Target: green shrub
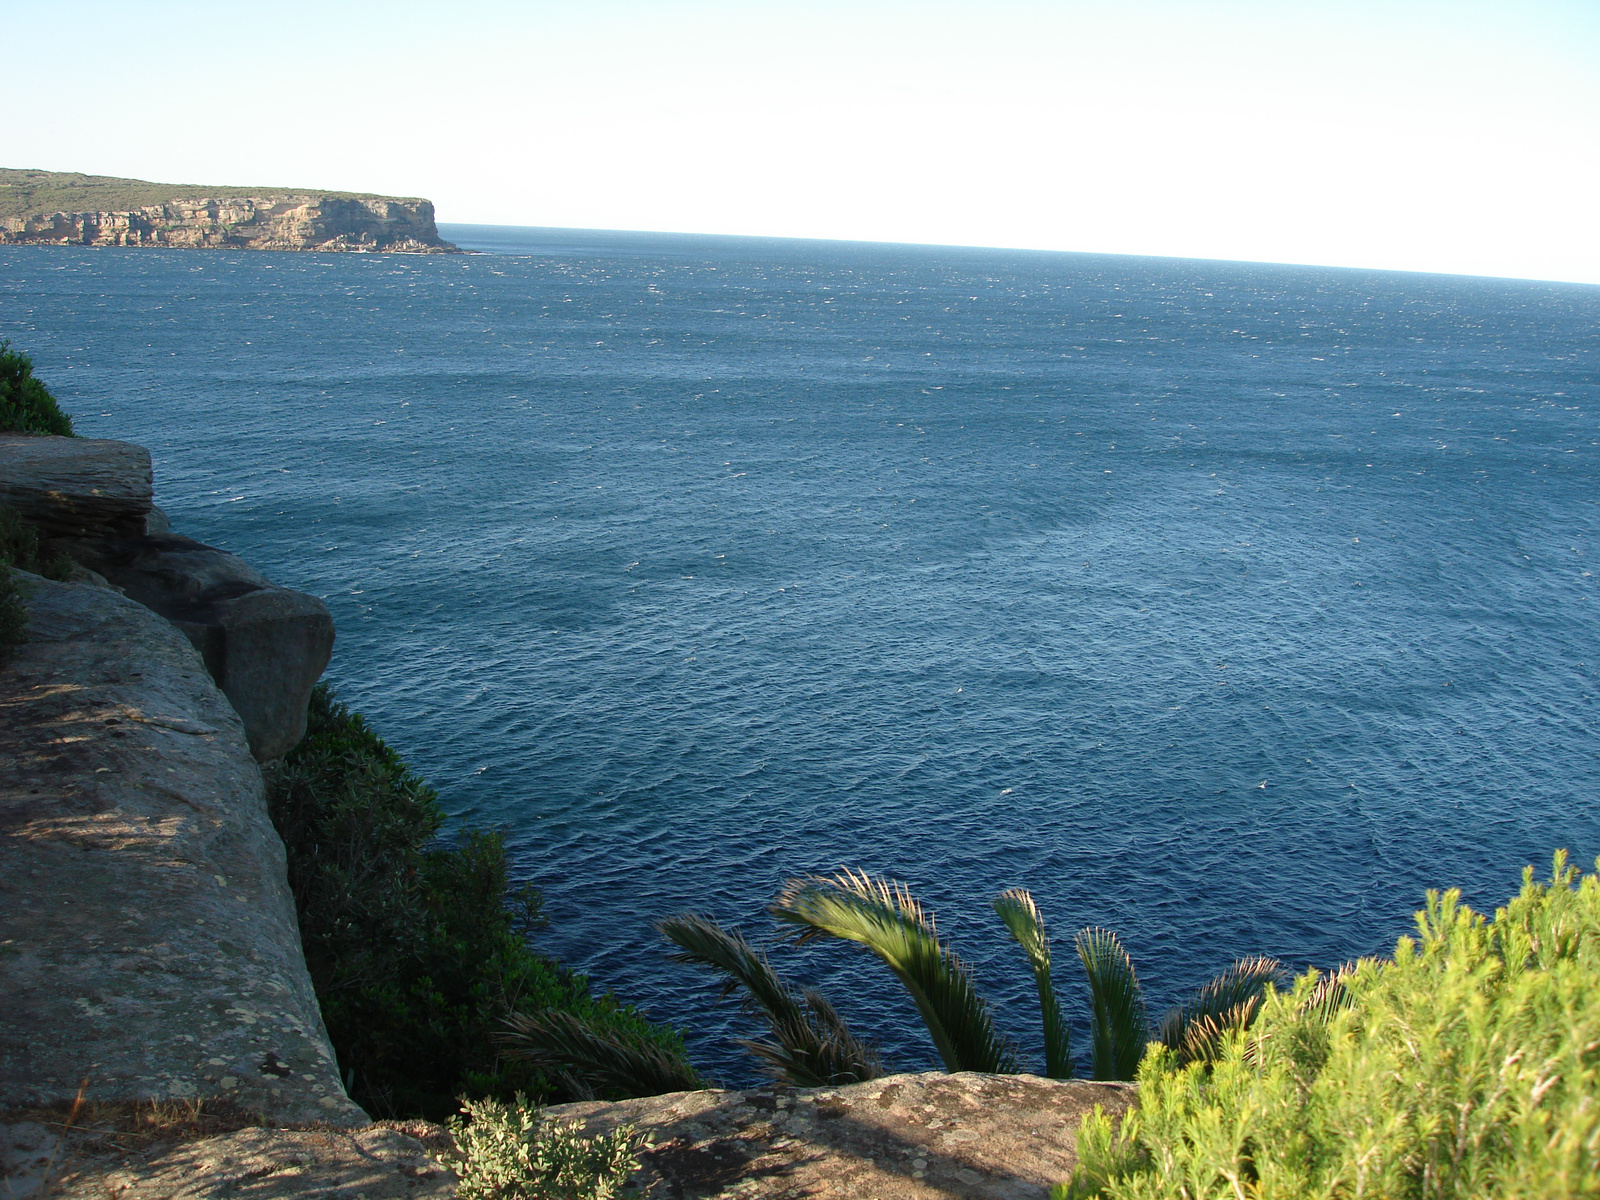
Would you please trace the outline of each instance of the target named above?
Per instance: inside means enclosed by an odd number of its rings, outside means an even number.
[[[36,528],[21,520],[13,508],[0,506],[0,666],[10,661],[17,646],[25,642],[28,613],[22,601],[24,584],[13,575],[13,567],[59,581],[67,579],[72,562],[63,555],[43,552]]]
[[[67,436],[73,436],[72,424],[43,383],[32,375],[32,359],[23,353],[9,349],[9,341],[0,340],[0,432],[26,432]]]
[[[648,1041],[682,1058],[684,1048],[676,1033],[653,1025],[612,997],[591,995],[585,978],[530,950],[525,935],[540,922],[536,890],[510,891],[504,846],[499,834],[467,831],[453,845],[438,839],[445,817],[436,796],[364,722],[320,684],[311,697],[307,735],[273,775],[269,795],[272,817],[285,843],[307,965],[351,1096],[375,1115],[446,1119],[463,1093],[507,1099],[519,1091],[550,1099],[577,1098],[571,1088],[525,1061],[498,1053],[492,1038],[509,1012],[554,1010],[579,1015],[591,1025]]]
[[[22,601],[21,581],[17,580],[9,566],[0,565],[0,667],[10,662],[15,652],[15,647],[27,641],[26,631],[28,620],[28,613]]]
[[[1527,869],[1521,891],[1489,921],[1460,903],[1459,892],[1430,893],[1415,938],[1400,938],[1393,960],[1366,960],[1332,976],[1310,972],[1285,993],[1269,990],[1253,1029],[1228,1033],[1213,1061],[1181,1065],[1176,1051],[1152,1045],[1140,1067],[1139,1107],[1116,1128],[1102,1112],[1085,1119],[1078,1137],[1079,1166],[1070,1183],[1055,1189],[1057,1199],[1099,1196],[1127,1200],[1175,1197],[1373,1198],[1570,1197],[1600,1195],[1600,877],[1580,877],[1558,853],[1549,885],[1538,884]]]
[[[589,1138],[581,1137],[578,1124],[546,1123],[538,1109],[529,1107],[524,1096],[518,1095],[511,1106],[491,1100],[479,1102],[463,1101],[462,1110],[471,1122],[453,1116],[448,1124],[456,1145],[456,1152],[440,1160],[459,1175],[458,1195],[464,1200],[613,1200],[639,1165],[639,1152],[648,1147],[629,1125]]]
[[[58,581],[65,581],[69,578],[72,562],[65,554],[46,550],[35,527],[22,519],[14,509],[0,505],[0,566],[14,567]]]

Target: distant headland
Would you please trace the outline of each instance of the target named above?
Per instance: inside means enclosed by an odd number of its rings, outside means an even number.
[[[439,238],[431,201],[421,198],[300,189],[171,184],[84,174],[0,168],[0,244],[27,244],[425,253],[459,252],[456,246]]]

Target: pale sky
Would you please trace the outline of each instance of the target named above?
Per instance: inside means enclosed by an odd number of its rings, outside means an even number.
[[[205,184],[266,184],[427,195],[441,221],[921,242],[1376,267],[1600,283],[1600,0],[1211,2],[1167,0],[745,3],[611,0],[342,3],[195,4],[176,0],[152,8],[81,0],[45,19],[35,0],[0,0],[8,50],[0,84],[0,164]]]

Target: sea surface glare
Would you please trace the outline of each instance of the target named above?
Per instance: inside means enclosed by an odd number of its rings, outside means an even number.
[[[325,597],[340,629],[330,679],[468,823],[506,829],[518,872],[545,889],[552,925],[538,944],[658,1018],[687,1026],[696,1062],[733,1082],[755,1075],[730,1038],[755,1032],[704,971],[670,962],[652,921],[690,908],[769,936],[764,906],[787,877],[847,866],[908,880],[976,971],[1036,1071],[1043,1052],[1030,975],[988,905],[1004,887],[1031,887],[1050,925],[1080,1061],[1087,1052],[1085,990],[1070,948],[1077,927],[1103,924],[1123,934],[1157,1012],[1242,954],[1324,965],[1391,948],[1429,887],[1462,885],[1470,902],[1492,906],[1563,845],[1587,868],[1600,852],[1597,561],[1600,544],[1600,289],[1576,285],[1081,255],[452,227],[444,236],[499,253],[429,257],[15,247],[0,249],[0,334],[31,354],[83,434],[147,444],[176,530],[238,553],[278,581]],[[937,1064],[909,1000],[861,948],[835,943],[778,952],[782,968],[825,989],[895,1068]]]

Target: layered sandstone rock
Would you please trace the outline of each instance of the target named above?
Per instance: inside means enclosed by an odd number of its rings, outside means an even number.
[[[146,448],[120,441],[28,435],[0,435],[0,505],[14,509],[84,570],[86,582],[105,582],[169,619],[188,637],[243,720],[251,749],[261,763],[284,756],[304,736],[308,695],[329,660],[335,634],[331,615],[321,599],[275,585],[232,554],[167,532],[166,516],[152,506],[151,458]]]
[[[457,248],[439,237],[430,200],[380,197],[353,198],[310,195],[233,196],[180,199],[123,211],[43,212],[0,218],[0,243],[291,250],[451,253]]]
[[[0,672],[0,947],[0,1108],[71,1100],[83,1085],[94,1100],[176,1100],[218,1095],[279,1122],[365,1123],[365,1115],[344,1094],[303,959],[282,845],[267,815],[261,774],[245,740],[243,725],[185,636],[145,606],[104,588],[51,582],[19,573],[28,588],[29,638]]]
[[[21,434],[0,434],[0,506],[8,506],[49,537],[123,536],[144,534],[152,503],[152,471],[149,450],[123,441]]]
[[[320,598],[275,585],[236,556],[185,537],[165,534],[133,538],[83,538],[55,542],[81,565],[172,622],[199,651],[206,666],[243,721],[251,752],[263,764],[281,758],[305,735],[308,696],[330,659],[335,633],[331,614]]]

